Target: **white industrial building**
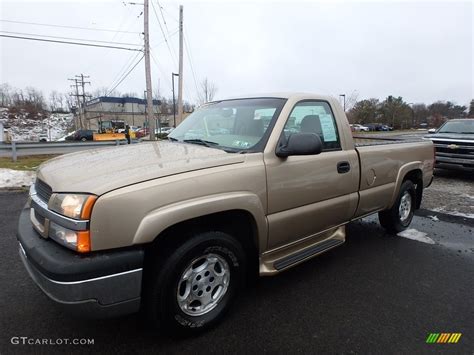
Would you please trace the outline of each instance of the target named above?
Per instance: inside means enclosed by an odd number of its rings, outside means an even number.
[[[131,126],[147,127],[148,125],[146,118],[146,100],[132,97],[99,97],[87,102],[85,106],[85,122],[83,122],[84,126],[89,129],[96,130],[99,128],[99,122],[104,121],[122,121]],[[153,111],[155,120],[160,120],[161,126],[168,126],[173,123],[169,121],[169,116],[161,116],[160,107],[161,102],[158,100],[153,100]]]

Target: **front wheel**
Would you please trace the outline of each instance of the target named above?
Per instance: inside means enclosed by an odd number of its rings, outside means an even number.
[[[415,209],[416,193],[415,186],[412,181],[408,180],[402,183],[399,195],[395,203],[390,210],[379,212],[379,220],[381,225],[389,232],[396,233],[403,231],[409,226],[413,218]]]
[[[185,242],[172,249],[172,253],[160,261],[160,255],[157,262],[153,263],[149,278],[149,286],[147,298],[147,312],[152,321],[166,331],[176,334],[192,334],[206,329],[216,324],[223,316],[243,283],[246,264],[243,249],[239,242],[229,235],[222,232],[204,232],[193,236]]]

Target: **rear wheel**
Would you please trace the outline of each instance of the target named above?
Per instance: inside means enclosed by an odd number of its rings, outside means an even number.
[[[416,196],[415,186],[412,181],[406,180],[401,184],[399,195],[395,203],[390,210],[379,212],[379,220],[381,225],[389,232],[396,233],[403,231],[409,226],[414,216]]]
[[[153,322],[164,330],[176,334],[191,334],[207,329],[220,321],[243,283],[246,264],[243,250],[239,242],[229,235],[221,232],[203,232],[195,235],[182,244],[175,247],[167,257],[158,257],[156,262],[151,265],[152,269],[148,276],[147,305],[147,313]]]

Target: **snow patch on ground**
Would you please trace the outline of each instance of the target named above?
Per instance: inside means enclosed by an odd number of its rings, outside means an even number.
[[[398,236],[402,237],[421,242],[429,244],[435,244],[435,241],[427,236],[427,234],[423,232],[421,232],[415,229],[408,229],[406,230],[401,232],[397,234]]]
[[[433,221],[439,221],[438,217],[434,215],[429,215],[428,217]]]
[[[27,187],[33,184],[36,177],[36,172],[32,171],[21,171],[9,169],[0,168],[0,188],[16,188]]]

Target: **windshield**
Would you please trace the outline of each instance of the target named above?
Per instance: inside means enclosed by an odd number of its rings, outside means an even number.
[[[470,134],[474,134],[474,120],[461,120],[459,121],[449,121],[447,122],[439,129],[438,133],[449,133]]]
[[[262,151],[272,127],[284,104],[287,99],[267,98],[257,98],[255,99],[248,99],[230,100],[212,103],[205,105],[186,118],[168,137],[172,140],[176,140],[189,143],[206,145],[230,151]]]

